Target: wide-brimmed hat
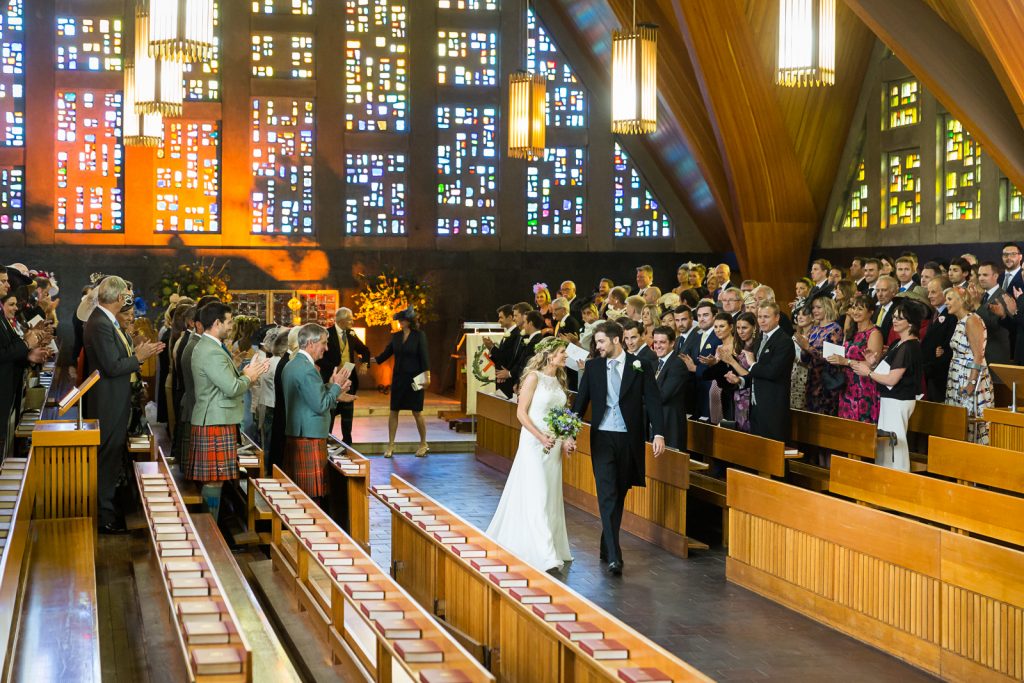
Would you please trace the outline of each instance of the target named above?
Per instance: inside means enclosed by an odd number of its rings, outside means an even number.
[[[82,296],[81,300],[76,310],[76,317],[83,322],[87,322],[93,311],[97,307],[98,303],[95,289]]]
[[[24,264],[16,263],[5,267],[9,280],[10,290],[13,291],[17,289],[28,285],[32,282],[32,278],[30,277],[28,268]]]

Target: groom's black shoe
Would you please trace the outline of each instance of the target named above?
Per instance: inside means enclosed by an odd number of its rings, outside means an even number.
[[[609,563],[608,567],[609,573],[615,576],[621,576],[623,568],[623,563],[620,559],[619,561],[614,561]]]

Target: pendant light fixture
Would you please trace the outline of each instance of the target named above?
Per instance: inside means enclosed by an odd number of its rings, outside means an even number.
[[[636,1],[633,0],[632,30],[615,30],[612,35],[612,132],[619,134],[652,134],[657,129],[657,27],[649,24],[636,25]]]
[[[149,40],[151,18],[141,2],[136,9],[135,24],[134,64],[135,79],[134,86],[136,111],[141,114],[150,114],[155,113],[168,117],[178,117],[182,116],[183,98],[183,63],[171,61],[163,56],[153,56]]]
[[[142,114],[136,113],[136,72],[134,64],[126,63],[124,67],[124,88],[122,124],[122,131],[123,143],[127,146],[138,146],[155,147],[163,143],[163,127],[162,116],[158,113],[148,113]]]
[[[533,160],[543,156],[546,142],[546,96],[547,80],[544,75],[525,70],[519,70],[509,75],[509,108],[508,155],[512,158]],[[527,0],[523,19],[528,22],[530,7]]]
[[[207,60],[214,45],[213,23],[214,19],[214,0],[150,0],[149,13],[152,19],[149,25],[150,54],[178,62],[199,62]]]
[[[811,87],[835,84],[835,59],[836,9],[835,0],[780,0],[780,9],[778,45],[778,61],[776,73],[776,84],[787,87]]]

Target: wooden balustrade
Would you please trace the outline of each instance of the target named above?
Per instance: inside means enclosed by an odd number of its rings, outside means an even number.
[[[731,538],[727,568],[727,579],[948,680],[966,681],[1024,679],[1024,594],[1020,577],[1024,575],[1024,553],[865,506],[731,469],[728,474]],[[875,467],[845,459],[837,459],[832,466]],[[896,472],[918,483],[929,481],[927,477]]]
[[[329,644],[335,662],[354,663],[368,680],[379,681],[405,680],[426,681],[437,680],[441,669],[455,681],[494,681],[494,677],[446,631],[393,579],[376,565],[361,545],[350,537],[276,466],[273,479],[255,479],[255,488],[273,510],[271,554],[275,569],[287,577],[299,607],[309,612],[318,627],[317,636]],[[415,661],[424,657],[438,661]]]
[[[169,620],[173,625],[190,680],[195,683],[238,682],[252,682],[252,651],[208,554],[202,543],[165,461],[135,463],[135,475],[154,553],[164,589]]]
[[[674,681],[709,680],[703,674],[613,617],[548,574],[530,566],[485,536],[482,532],[393,473],[390,486],[373,486],[372,493],[390,508],[392,517],[392,556],[394,577],[423,605],[433,610],[470,649],[478,652],[500,680],[529,683],[568,683],[574,681],[623,681],[623,671],[640,667],[656,669],[665,679]],[[589,652],[596,640],[577,640],[573,632],[585,633],[590,638],[599,638],[611,651],[620,650],[618,659],[599,659]]]

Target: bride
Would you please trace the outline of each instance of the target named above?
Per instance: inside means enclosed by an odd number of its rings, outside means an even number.
[[[574,439],[556,440],[546,429],[544,418],[551,410],[564,407],[567,401],[565,364],[567,342],[554,338],[547,338],[537,345],[536,353],[526,366],[519,393],[517,415],[522,427],[518,449],[497,509],[486,533],[491,538],[533,566],[544,571],[561,569],[566,562],[572,561],[567,535],[562,490],[562,452],[570,453],[576,449]]]

